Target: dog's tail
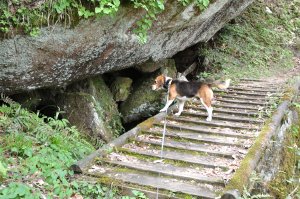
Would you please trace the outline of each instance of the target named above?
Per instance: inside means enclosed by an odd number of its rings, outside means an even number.
[[[218,80],[213,82],[211,86],[214,87],[216,87],[220,89],[225,90],[230,86],[231,79],[228,79],[224,81]]]

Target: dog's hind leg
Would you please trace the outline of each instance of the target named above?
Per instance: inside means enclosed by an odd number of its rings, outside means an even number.
[[[179,103],[179,111],[174,115],[176,116],[180,116],[183,110],[185,102],[185,100],[180,100]]]
[[[201,101],[201,102],[206,109],[208,114],[207,121],[211,121],[212,119],[213,110],[212,106],[213,92],[209,86],[205,85],[203,85],[200,89],[198,95]]]
[[[211,105],[211,101],[208,101],[208,100],[204,102],[202,98],[200,98],[200,100],[203,105],[206,109],[208,114],[208,116],[206,120],[209,121],[213,120],[212,119],[213,109]]]
[[[208,121],[212,121],[213,107],[211,106],[207,108],[208,116],[206,120]]]

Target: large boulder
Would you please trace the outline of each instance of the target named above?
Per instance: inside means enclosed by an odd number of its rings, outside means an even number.
[[[109,142],[115,137],[119,136],[121,132],[123,127],[122,127],[120,115],[118,111],[117,106],[113,99],[113,96],[101,76],[99,76],[82,81],[78,82],[68,87],[65,92],[57,96],[57,102],[61,109],[64,113],[63,116],[69,120],[72,125],[76,125],[76,127],[88,137],[89,137],[92,142],[93,143],[98,145],[104,142]]]
[[[199,42],[206,42],[226,23],[241,13],[254,0],[219,0],[213,1],[205,11],[201,12],[193,5],[184,7],[177,2],[168,0],[165,11],[159,15],[157,20],[149,32],[148,42],[144,45],[139,44],[137,37],[132,32],[138,20],[145,14],[143,10],[138,10],[130,6],[121,7],[115,16],[104,16],[99,19],[81,20],[78,25],[71,29],[67,29],[62,25],[59,24],[49,27],[42,28],[40,37],[32,37],[24,35],[17,35],[13,38],[9,39],[2,39],[0,42],[0,91],[9,94],[45,87],[61,87],[82,79],[112,71],[120,70],[150,60],[157,61],[162,59],[171,57],[178,52]]]

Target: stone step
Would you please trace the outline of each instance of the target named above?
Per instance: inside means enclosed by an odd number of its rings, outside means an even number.
[[[232,116],[231,114],[227,114],[217,113],[213,112],[213,120],[217,119],[220,120],[231,121],[247,123],[254,123],[261,124],[265,121],[262,121],[264,120],[254,119],[250,117],[236,116]],[[188,116],[194,118],[205,118],[208,116],[207,113],[203,112],[194,112],[187,110],[186,110],[182,112],[181,116]]]
[[[258,130],[259,128],[259,126],[254,124],[249,123],[237,122],[231,122],[227,121],[219,120],[213,118],[213,120],[208,122],[208,121],[201,119],[197,119],[190,117],[186,117],[182,116],[178,117],[175,116],[175,117],[168,116],[167,118],[169,121],[169,123],[174,123],[179,122],[189,124],[187,123],[198,125],[196,124],[202,125],[220,127],[226,127],[236,129],[241,129]],[[163,122],[165,121],[160,121]]]
[[[240,148],[232,146],[223,146],[204,144],[195,143],[183,141],[175,141],[171,139],[166,138],[165,141],[164,146],[167,147],[171,148],[180,149],[191,151],[202,152],[205,154],[213,155],[221,157],[232,158],[234,154],[235,155],[239,155]],[[152,137],[143,135],[139,135],[136,139],[136,141],[149,144],[161,146],[162,143],[160,139],[156,137]]]
[[[232,159],[214,156],[201,155],[197,155],[194,153],[189,153],[181,151],[171,150],[165,149],[162,154],[161,152],[161,148],[159,147],[153,147],[150,145],[142,145],[138,146],[131,143],[127,144],[117,150],[120,151],[124,153],[131,153],[139,155],[147,156],[166,159],[182,162],[191,164],[198,165],[209,168],[221,168],[225,170],[228,170],[231,165],[233,160]]]
[[[262,79],[248,78],[241,78],[240,81],[243,81],[250,82],[248,81],[252,82],[267,83],[269,82],[267,81]]]
[[[238,104],[253,105],[265,106],[269,103],[265,102],[250,101],[248,100],[238,100],[228,99],[218,98],[217,101],[220,102],[225,102],[234,104]]]
[[[265,92],[275,93],[279,91],[276,89],[268,89],[268,87],[255,88],[254,86],[254,88],[241,86],[231,86],[230,85],[229,90],[234,90],[249,91],[258,92],[262,92],[267,93]]]
[[[175,193],[177,192],[190,195],[191,196],[196,196],[205,199],[212,199],[216,197],[215,191],[221,190],[217,186],[217,188],[209,186],[211,188],[207,188],[204,184],[200,184],[188,181],[180,180],[173,178],[158,175],[154,176],[146,172],[143,173],[132,170],[124,172],[109,168],[100,167],[100,169],[92,171],[87,172],[86,174],[98,178],[98,182],[107,183],[107,178],[111,179],[111,182],[115,182],[113,184],[120,186],[125,185],[131,184],[136,185],[149,187],[153,189],[158,189],[161,191],[165,190],[166,191],[170,191]]]
[[[238,87],[246,87],[256,89],[269,90],[273,91],[273,90],[278,92],[279,91],[281,90],[280,86],[279,88],[271,84],[267,84],[263,86],[259,84],[251,85],[251,86],[247,83],[243,82],[245,83],[240,83],[240,84],[236,86]]]
[[[261,102],[261,101],[263,102],[267,101],[267,98],[265,97],[253,97],[249,96],[237,95],[230,95],[222,94],[224,95],[218,94],[216,95],[215,96],[218,101],[219,98],[234,99],[250,100],[253,100]]]
[[[215,107],[228,108],[232,109],[236,109],[249,110],[256,111],[264,109],[265,107],[254,105],[256,106],[252,105],[239,105],[231,103],[215,103],[211,106]]]
[[[121,188],[122,191],[121,191],[123,195],[128,196],[132,196],[132,198],[127,198],[130,199],[134,199],[136,198],[136,194],[135,196],[132,191],[136,191],[144,193],[147,197],[147,199],[157,198],[162,199],[170,199],[170,193],[166,191],[163,193],[160,191],[157,192],[157,190],[153,188],[153,190],[147,189],[142,189],[139,185],[135,185],[131,184],[129,185],[123,185]],[[175,194],[172,194],[172,199],[182,199],[182,197],[180,196],[175,196]]]
[[[213,111],[213,113],[224,113],[234,115],[251,116],[253,117],[258,115],[259,114],[255,111],[249,110],[230,109],[228,108],[214,108]],[[188,112],[190,108],[192,111],[196,111],[207,112],[205,107],[201,106],[201,107],[197,106],[189,105],[185,106],[185,108]]]
[[[267,84],[263,85],[259,84],[252,84],[250,85],[248,81],[248,83],[246,82],[242,82],[239,84],[234,86],[238,87],[254,89],[260,89],[265,90],[276,91],[278,92],[282,89],[280,88],[279,88],[271,84]]]
[[[248,91],[241,91],[229,90],[225,92],[228,94],[233,94],[240,95],[238,94],[249,96],[253,96],[268,97],[272,95],[274,95],[274,93],[264,93],[260,92]],[[224,93],[224,91],[215,90],[214,92],[217,93]]]
[[[206,135],[202,135],[198,133],[186,132],[177,132],[171,131],[167,129],[165,135],[170,138],[174,137],[175,138],[181,138],[189,140],[203,142],[218,145],[225,145],[229,146],[231,145],[241,147],[243,147],[247,141],[247,145],[248,144],[248,140],[243,139],[219,137],[214,136],[214,137]],[[142,132],[144,134],[150,134],[155,135],[162,136],[162,128],[160,131],[150,130]]]
[[[202,168],[198,167],[198,169],[191,168],[189,167],[175,166],[171,164],[160,161],[155,162],[142,160],[122,154],[116,154],[121,157],[114,158],[115,154],[114,153],[107,156],[103,161],[112,165],[125,167],[130,169],[142,171],[157,174],[159,173],[165,176],[170,176],[179,179],[187,180],[191,180],[203,183],[211,184],[215,184],[220,186],[224,186],[224,182],[221,176],[214,175],[210,175]]]
[[[245,130],[240,130],[227,128],[221,127],[210,127],[197,125],[197,126],[188,125],[176,124],[167,123],[167,129],[171,129],[174,131],[188,131],[197,132],[201,134],[201,135],[205,134],[221,136],[232,137],[243,138],[247,139],[256,137],[254,133],[258,131],[252,131],[247,129]],[[157,124],[154,125],[162,128],[163,126],[162,122]]]

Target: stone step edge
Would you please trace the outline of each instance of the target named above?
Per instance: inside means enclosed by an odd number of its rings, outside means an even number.
[[[213,120],[209,122],[204,119],[205,120],[191,120],[191,118],[181,117],[174,117],[168,116],[167,119],[168,119],[167,123],[171,123],[170,120],[174,122],[181,122],[187,123],[187,125],[192,123],[193,124],[198,125],[196,124],[201,124],[206,126],[217,127],[223,127],[235,129],[248,130],[258,130],[260,129],[258,126],[254,127],[253,126],[249,127],[244,125],[250,124],[252,123],[244,123],[243,122],[244,126],[222,123],[223,120],[219,121]],[[162,122],[161,120],[160,122]]]
[[[181,126],[172,124],[167,124],[167,129],[169,128],[173,129],[182,130],[180,129],[185,130],[199,133],[203,133],[213,135],[228,137],[232,137],[248,139],[254,138],[256,136],[244,135],[246,134],[229,133],[225,133],[214,131],[207,130],[203,129],[198,129],[194,127],[185,126]],[[156,126],[163,127],[163,124],[159,123],[158,123],[154,125]]]
[[[219,113],[235,115],[248,116],[250,116],[255,117],[259,115],[259,113],[257,112],[248,112],[248,113],[246,112],[230,110],[231,109],[214,108],[213,111],[213,113]],[[188,105],[183,108],[187,111],[189,111],[189,109],[191,109],[195,111],[199,111],[207,113],[207,112],[206,108],[202,106],[200,107],[189,105]]]
[[[177,133],[170,132],[172,133],[166,132],[165,135],[166,137],[175,138],[182,138],[188,140],[199,142],[210,143],[216,145],[232,146],[243,147],[243,144],[241,143],[233,143],[229,141],[224,142],[217,140],[215,140],[203,137],[200,138],[196,136],[195,137],[185,136],[183,132],[182,135],[178,135]],[[147,131],[142,131],[141,134],[150,134],[160,136],[162,136],[162,132],[161,132],[146,130]],[[193,133],[196,135],[201,135],[198,133]]]
[[[202,183],[219,185],[220,186],[224,186],[224,182],[222,178],[218,177],[210,177],[199,175],[198,176],[195,174],[191,175],[187,173],[182,173],[184,169],[183,167],[179,167],[171,165],[167,165],[172,169],[170,170],[166,169],[168,168],[162,168],[164,167],[158,164],[160,163],[154,163],[140,162],[140,164],[136,162],[130,163],[132,162],[117,161],[113,160],[109,160],[103,159],[104,161],[105,162],[111,165],[124,167],[129,169],[136,170],[143,172],[151,173],[155,175],[155,174],[159,174],[159,173],[164,176],[174,177],[176,179],[182,180],[186,180],[191,181],[189,180],[196,181]],[[178,171],[174,172],[173,171],[177,170]]]
[[[228,115],[217,115],[213,113],[213,119],[217,119],[225,121],[231,121],[245,123],[256,123],[261,124],[265,122],[263,120],[253,119],[254,118],[239,117]],[[206,118],[207,116],[207,114],[202,112],[200,113],[193,112],[186,110],[184,110],[181,115],[186,115],[186,116]]]
[[[162,157],[164,159],[172,160],[197,165],[208,168],[220,168],[225,170],[229,170],[230,169],[229,166],[225,165],[218,165],[214,163],[209,163],[211,162],[206,160],[205,162],[201,161],[198,162],[189,160],[189,156],[193,156],[192,155],[185,152],[178,152],[174,150],[170,151],[168,150],[164,150]],[[121,147],[123,148],[117,148],[117,151],[119,151],[123,153],[132,154],[142,155],[145,156],[154,157],[160,159],[161,159],[161,154],[159,153],[153,153],[144,151],[140,151],[126,147]],[[204,159],[208,156],[198,156],[199,159],[198,160]],[[220,157],[214,157],[217,159],[222,158]],[[161,149],[156,149],[159,150]],[[227,159],[229,158],[224,158]]]
[[[128,186],[128,184],[143,186],[146,188],[144,189],[150,188],[163,190],[170,191],[176,193],[181,193],[186,194],[192,196],[196,196],[207,199],[212,199],[216,197],[215,193],[209,190],[199,186],[176,181],[172,180],[172,178],[166,178],[162,176],[143,175],[135,173],[131,173],[113,172],[109,174],[108,173],[102,174],[104,173],[88,173],[84,172],[83,175],[91,176],[97,178],[98,182],[108,183],[105,178],[109,178],[113,184],[118,185],[124,185]],[[108,185],[111,185],[110,181]]]
[[[213,156],[224,157],[229,158],[233,158],[236,153],[220,152],[220,151],[218,152],[213,150],[202,148],[192,146],[188,146],[184,145],[185,143],[178,142],[174,141],[170,142],[166,142],[164,143],[164,147],[172,148],[176,149],[180,149],[190,151],[200,152]],[[136,138],[137,143],[138,142],[155,145],[160,146],[161,146],[161,142],[157,141],[150,140],[146,140],[141,138]],[[177,144],[174,144],[175,143]]]

